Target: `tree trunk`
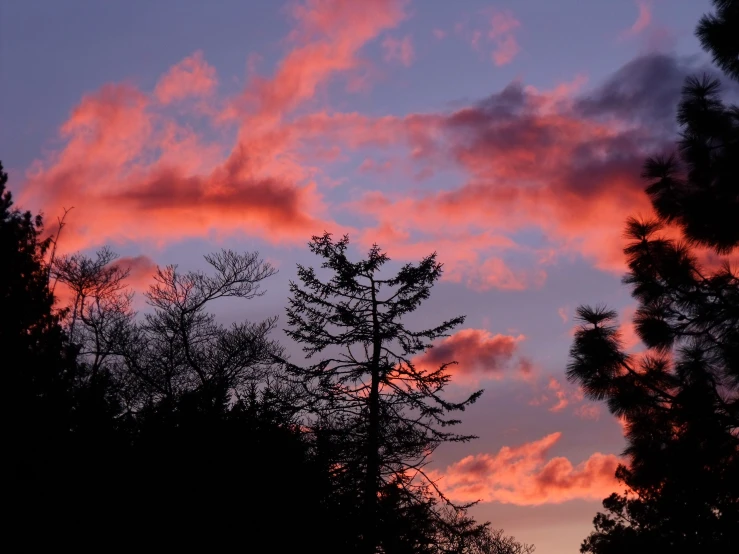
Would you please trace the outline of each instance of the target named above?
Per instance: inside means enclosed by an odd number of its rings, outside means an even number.
[[[374,280],[371,284],[373,328],[373,351],[371,365],[371,385],[369,397],[369,425],[367,445],[367,468],[365,488],[364,511],[365,524],[364,541],[365,545],[364,552],[368,554],[375,554],[377,546],[377,503],[379,464],[379,428],[380,408],[379,397],[381,342]]]

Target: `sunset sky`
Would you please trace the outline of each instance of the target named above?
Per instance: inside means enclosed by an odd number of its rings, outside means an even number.
[[[451,397],[482,387],[487,392],[464,416],[462,431],[480,435],[477,441],[438,450],[433,469],[451,499],[480,501],[474,515],[537,547],[537,554],[576,553],[604,496],[619,489],[612,476],[624,445],[621,427],[604,406],[586,400],[564,375],[577,305],[605,303],[627,318],[635,306],[619,279],[624,270],[621,234],[626,216],[650,211],[639,174],[645,156],[669,149],[675,137],[674,110],[684,76],[709,67],[692,33],[709,0],[306,0],[286,4],[265,0],[6,0],[0,8],[0,154],[19,206],[43,211],[50,226],[70,206],[61,246],[64,251],[93,250],[107,244],[130,261],[132,284],[141,291],[156,264],[178,263],[185,269],[204,268],[202,255],[217,249],[257,250],[281,270],[265,284],[268,294],[247,304],[225,303],[217,307],[222,321],[282,315],[297,263],[316,264],[305,244],[316,232],[349,233],[357,258],[376,242],[389,253],[394,267],[436,251],[445,268],[443,280],[413,320],[420,325],[465,313],[466,323],[418,363],[458,360]],[[634,350],[640,348],[632,328],[623,326],[624,340]],[[300,352],[279,333],[292,355]]]

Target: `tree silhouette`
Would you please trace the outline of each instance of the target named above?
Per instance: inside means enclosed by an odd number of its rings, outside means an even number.
[[[329,233],[314,237],[309,245],[312,252],[323,259],[322,268],[331,273],[324,282],[314,269],[298,265],[298,276],[303,285],[291,282],[287,335],[301,345],[308,358],[326,352],[322,360],[306,368],[286,363],[287,370],[300,381],[308,394],[307,409],[316,415],[313,426],[331,429],[336,437],[335,463],[338,472],[350,476],[361,496],[361,551],[375,553],[382,542],[379,526],[382,491],[389,486],[400,487],[413,503],[424,504],[430,482],[425,479],[424,467],[435,448],[445,441],[469,441],[473,436],[455,434],[445,429],[459,422],[446,416],[450,412],[463,410],[480,396],[480,390],[461,402],[447,402],[440,395],[451,378],[447,370],[451,362],[435,369],[417,368],[412,358],[430,347],[432,342],[463,322],[462,316],[416,332],[406,327],[402,318],[415,311],[429,296],[431,288],[441,275],[442,267],[433,254],[414,264],[406,264],[393,277],[381,278],[380,271],[389,259],[376,245],[371,248],[366,259],[354,263],[347,258],[348,236],[335,242]]]
[[[719,551],[739,542],[739,294],[739,277],[727,259],[714,260],[698,247],[710,247],[719,255],[732,252],[739,244],[739,109],[722,104],[717,80],[688,78],[677,114],[682,129],[677,156],[649,159],[643,174],[650,182],[647,190],[658,218],[651,220],[628,219],[626,253],[629,271],[624,280],[639,304],[633,321],[638,335],[649,350],[640,356],[626,353],[620,340],[615,313],[603,307],[582,307],[577,311],[582,324],[576,332],[567,377],[581,385],[590,398],[607,401],[610,411],[625,421],[629,465],[621,465],[616,474],[627,490],[603,501],[606,512],[594,518],[595,530],[584,542],[580,551],[590,553],[676,551]],[[698,33],[724,66],[732,42],[716,28],[727,25],[739,28],[736,2],[714,2],[720,13],[703,18]],[[675,225],[683,240],[670,239],[666,226]]]
[[[716,10],[716,14],[707,14],[701,19],[697,30],[697,35],[704,49],[712,53],[714,62],[728,75],[735,79],[739,79],[739,37],[736,30],[739,25],[739,2],[735,0],[712,0]]]
[[[721,101],[719,81],[705,75],[701,78],[691,77],[686,81],[678,111],[678,121],[683,128],[678,145],[679,156],[651,158],[645,165],[644,177],[651,181],[647,191],[657,214],[662,222],[678,224],[686,240],[693,244],[713,248],[719,253],[729,253],[739,242],[739,226],[735,223],[739,209],[739,107],[726,105]],[[739,3],[735,0],[713,0],[718,10],[717,15],[705,15],[696,31],[705,48],[712,50],[715,60],[734,80],[739,81],[739,32]]]
[[[50,459],[63,453],[72,423],[74,404],[71,390],[75,377],[74,351],[70,348],[53,307],[54,299],[48,287],[48,273],[44,258],[52,241],[43,238],[43,217],[14,209],[12,195],[6,188],[8,177],[0,165],[0,257],[3,267],[0,273],[0,348],[3,358],[3,404],[11,418],[6,445],[11,470],[20,488],[28,488],[42,479],[50,478],[55,469]]]
[[[232,535],[246,532],[263,533],[277,513],[291,531],[269,541],[276,551],[295,551],[303,546],[308,535],[320,532],[325,553],[342,552],[334,546],[325,515],[332,488],[328,474],[315,458],[312,444],[302,432],[295,408],[288,407],[294,394],[274,371],[274,357],[283,352],[268,336],[275,318],[258,323],[241,322],[225,328],[207,309],[220,298],[249,299],[261,294],[261,282],[275,272],[254,253],[238,254],[227,250],[206,257],[212,272],[180,272],[175,265],[158,269],[146,298],[152,309],[141,317],[132,310],[133,295],[126,283],[128,273],[111,250],[105,248],[92,257],[80,253],[55,259],[51,274],[57,285],[72,292],[63,322],[75,344],[80,375],[73,390],[79,424],[71,456],[83,471],[70,472],[54,497],[72,497],[96,510],[79,512],[108,532],[116,535],[125,527],[131,536],[166,538],[172,545],[171,533],[193,536],[189,523],[196,520],[212,547],[218,539],[217,529]]]
[[[146,294],[147,303],[154,308],[154,312],[145,314],[143,322],[138,327],[125,355],[126,369],[138,377],[151,398],[162,399],[196,391],[215,402],[234,394],[243,394],[250,384],[264,379],[274,357],[282,352],[278,344],[267,337],[277,321],[274,317],[258,323],[247,322],[237,323],[228,328],[217,322],[214,315],[206,310],[211,303],[221,298],[237,298],[247,300],[262,294],[259,283],[276,272],[271,265],[262,261],[256,253],[239,254],[226,250],[204,257],[214,271],[213,275],[192,271],[182,274],[174,266],[158,269],[154,283]]]

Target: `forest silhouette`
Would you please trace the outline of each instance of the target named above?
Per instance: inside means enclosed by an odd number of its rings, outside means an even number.
[[[452,380],[453,358],[434,368],[418,367],[413,361],[464,321],[464,315],[412,329],[403,317],[422,308],[444,268],[433,253],[388,275],[388,254],[374,245],[362,260],[351,260],[348,236],[316,235],[307,244],[318,266],[298,266],[297,281],[290,284],[285,317],[223,325],[212,311],[218,299],[245,303],[262,294],[277,269],[254,252],[219,251],[205,256],[209,271],[182,271],[175,265],[157,268],[153,284],[144,294],[147,310],[137,314],[127,266],[108,247],[91,254],[64,254],[64,213],[50,234],[41,216],[16,208],[0,164],[0,351],[3,357],[4,404],[10,417],[5,448],[8,471],[6,485],[11,533],[28,548],[45,544],[111,549],[126,546],[237,548],[258,552],[525,554],[535,549],[470,516],[471,505],[452,502],[427,468],[437,447],[445,443],[471,441],[477,437],[452,431],[467,407],[484,397],[482,390],[454,402],[443,393]],[[626,352],[618,330],[617,314],[604,306],[581,306],[567,377],[624,422],[627,447],[616,475],[624,491],[606,498],[581,553],[720,552],[739,544],[739,276],[727,257],[739,250],[739,107],[725,103],[718,78],[704,74],[686,79],[677,111],[681,130],[674,153],[645,160],[643,176],[655,216],[626,221],[626,284],[638,303],[633,325],[647,352],[639,357]],[[697,35],[727,79],[739,82],[739,1],[714,0],[715,11],[698,22]],[[294,361],[271,335],[279,323],[306,356]]]

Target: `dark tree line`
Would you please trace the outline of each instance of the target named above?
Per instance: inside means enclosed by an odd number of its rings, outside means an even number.
[[[235,546],[256,552],[339,552],[522,554],[534,549],[472,520],[465,509],[446,500],[422,472],[433,449],[443,441],[472,439],[448,432],[446,412],[460,410],[480,395],[458,404],[446,402],[440,393],[450,378],[443,367],[431,372],[415,368],[410,359],[463,319],[459,318],[425,331],[408,331],[400,319],[420,305],[442,272],[434,256],[404,267],[395,277],[382,280],[377,272],[388,258],[374,247],[366,260],[354,263],[346,258],[347,238],[334,243],[328,234],[309,243],[333,275],[327,283],[320,282],[312,269],[298,268],[305,290],[293,284],[288,319],[291,337],[305,344],[307,353],[321,352],[331,345],[346,346],[348,355],[334,353],[316,365],[303,369],[287,360],[282,347],[269,337],[277,318],[223,326],[210,310],[217,300],[246,301],[263,293],[262,285],[276,270],[254,253],[223,251],[206,257],[210,272],[181,272],[176,265],[158,269],[145,296],[147,307],[140,315],[133,310],[133,294],[127,284],[128,270],[107,247],[93,255],[57,255],[55,237],[44,238],[42,217],[15,209],[0,166],[0,260],[0,340],[6,384],[3,391],[10,424],[5,456],[8,467],[6,504],[13,513],[14,533],[26,540],[80,545],[101,540],[112,548],[149,542],[182,548],[205,543],[209,549]],[[67,305],[56,305],[54,294],[63,294]],[[380,289],[394,292],[380,300]]]
[[[582,323],[575,337],[568,374],[591,398],[607,401],[610,411],[625,420],[628,464],[618,468],[617,476],[624,486],[625,494],[614,494],[604,501],[605,512],[594,518],[595,530],[584,542],[580,551],[595,554],[665,552],[722,552],[739,545],[739,272],[722,256],[739,250],[739,107],[722,102],[719,80],[705,76],[687,78],[677,113],[682,130],[675,155],[648,159],[643,175],[649,184],[646,190],[657,215],[652,219],[628,219],[626,234],[629,241],[625,249],[629,270],[624,279],[638,303],[633,323],[647,351],[645,355],[628,355],[620,342],[615,313],[603,307],[581,307],[578,312]],[[716,13],[703,17],[697,29],[698,38],[730,79],[739,80],[739,1],[715,0]],[[712,265],[701,260],[701,251],[714,252]],[[677,229],[681,239],[668,238],[666,227]]]

